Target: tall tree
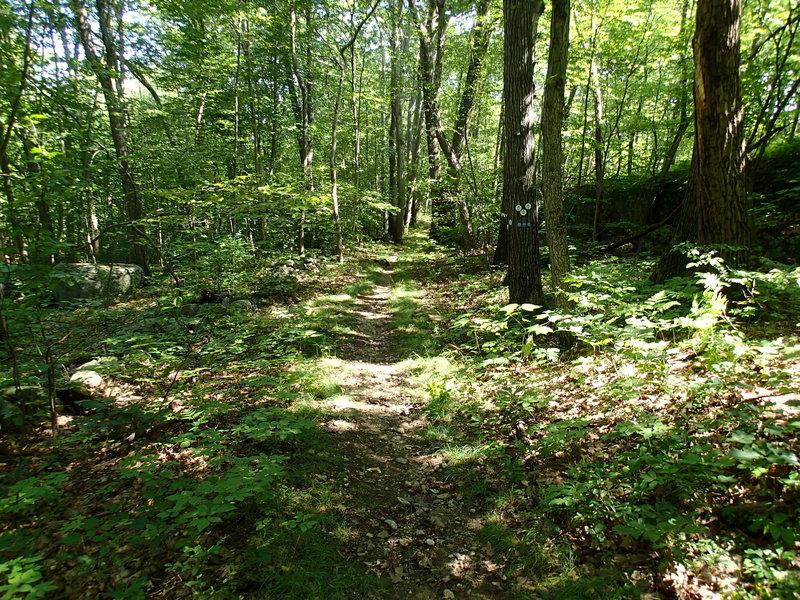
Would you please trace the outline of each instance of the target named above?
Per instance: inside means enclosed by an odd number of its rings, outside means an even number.
[[[397,211],[389,216],[389,234],[395,243],[401,243],[405,232],[405,217],[407,208],[406,169],[406,137],[404,129],[403,108],[404,104],[403,93],[403,54],[407,44],[407,39],[403,26],[404,13],[402,0],[397,0],[396,5],[391,8],[389,36],[390,54],[390,84],[389,88],[390,102],[389,146],[389,186],[390,198]]]
[[[745,162],[744,119],[739,72],[740,58],[741,0],[697,0],[696,28],[693,40],[694,64],[694,79],[695,135],[691,173],[677,234],[676,241],[687,241],[716,248],[729,264],[741,264],[746,260],[752,237],[752,228],[744,178]],[[658,265],[655,276],[658,280],[683,273],[686,263],[685,257],[674,251],[667,254]]]
[[[477,7],[476,22],[472,35],[470,58],[464,78],[461,96],[458,104],[452,138],[450,142],[445,139],[442,132],[437,132],[448,162],[448,172],[454,188],[441,196],[451,195],[455,197],[460,223],[464,236],[463,245],[472,249],[477,247],[473,221],[469,206],[459,185],[462,173],[462,160],[468,139],[469,130],[477,98],[483,64],[494,28],[491,12],[491,2],[487,0],[480,0]]]
[[[142,222],[144,212],[130,158],[126,117],[126,102],[122,76],[123,55],[120,30],[122,7],[111,0],[95,0],[102,50],[97,50],[85,0],[70,0],[76,25],[87,60],[103,92],[124,198],[132,260],[147,272],[148,262],[145,231]]]
[[[556,306],[567,307],[569,303],[564,293],[565,284],[564,278],[569,270],[569,258],[563,202],[563,151],[562,132],[564,116],[565,88],[569,42],[570,0],[553,0],[551,22],[547,74],[544,90],[542,118],[542,189],[552,282],[555,294]]]
[[[503,100],[505,107],[503,185],[503,204],[509,209],[505,219],[509,235],[509,261],[508,282],[510,303],[543,302],[543,295],[539,257],[538,212],[534,186],[535,169],[534,152],[534,19],[543,11],[542,0],[503,0],[504,31],[504,71]]]
[[[310,192],[314,190],[313,169],[314,147],[313,133],[314,113],[314,80],[307,71],[311,68],[310,44],[306,44],[305,51],[302,55],[298,43],[298,29],[297,8],[293,0],[290,9],[290,49],[288,65],[288,85],[291,103],[294,116],[300,163],[306,191]],[[301,210],[297,230],[297,246],[298,254],[303,255],[305,251],[305,210]],[[311,7],[306,5],[304,14],[306,28],[310,29],[312,22]]]
[[[501,216],[499,226],[497,245],[493,257],[493,264],[510,264],[511,232],[509,224],[514,217],[515,204],[510,204],[511,197],[503,191],[501,206]],[[508,32],[504,36],[504,100],[502,111],[503,122],[502,127],[502,146],[499,153],[504,159],[508,157],[508,149],[507,140],[518,131],[518,123],[514,125],[518,115],[509,120],[508,108],[505,98],[509,66],[508,41]],[[544,10],[544,0],[531,0],[530,14],[531,23],[530,34],[531,39],[529,60],[531,64],[530,69],[530,105],[527,109],[532,111],[535,98],[533,86],[533,67],[535,63],[535,42],[537,37],[539,20]],[[534,160],[534,135],[531,129],[530,146],[530,160],[532,165]],[[526,56],[522,49],[516,50],[511,48],[512,55]],[[503,9],[506,28],[508,26],[506,5],[504,1]],[[527,201],[535,207],[535,198],[533,194],[533,182],[531,188],[532,198]],[[531,169],[531,177],[535,177],[535,169]],[[515,7],[508,7],[508,12],[513,12]],[[506,181],[505,166],[502,180]],[[522,69],[523,65],[518,65],[518,69]],[[518,137],[522,137],[522,133],[517,133]],[[509,133],[509,122],[512,128]],[[531,114],[531,123],[534,116]]]
[[[411,17],[417,28],[419,37],[419,72],[422,91],[429,169],[429,178],[431,186],[431,211],[433,216],[431,236],[436,240],[439,236],[436,225],[436,214],[447,209],[442,207],[443,199],[440,185],[442,174],[440,134],[442,128],[441,124],[440,95],[445,36],[448,23],[448,18],[445,8],[445,0],[428,0],[425,6],[426,11],[424,17],[419,13],[415,0],[407,0]]]
[[[702,245],[722,245],[737,248],[723,251],[726,257],[736,263],[742,262],[751,241],[751,224],[744,179],[745,156],[744,119],[739,71],[740,61],[741,0],[698,0],[695,37],[693,41],[695,78],[694,87],[695,121],[694,200],[697,206],[697,242]]]
[[[344,247],[339,198],[338,170],[337,165],[338,128],[345,74],[347,52],[352,49],[361,30],[377,8],[379,0],[375,0],[368,12],[358,24],[354,26],[349,38],[343,43],[337,46],[333,59],[338,71],[337,85],[331,127],[331,143],[329,155],[329,170],[331,186],[331,193],[335,232],[335,242],[338,261],[343,262]],[[353,23],[353,13],[349,22]]]
[[[13,64],[10,66],[19,68],[18,80],[15,84],[9,102],[9,109],[4,121],[0,116],[0,177],[3,181],[3,188],[7,203],[7,211],[11,228],[10,235],[17,258],[26,259],[26,248],[14,188],[12,181],[13,170],[9,153],[10,143],[14,131],[26,88],[33,55],[32,40],[34,9],[35,5],[32,1],[29,7],[24,37],[24,44],[21,67]]]

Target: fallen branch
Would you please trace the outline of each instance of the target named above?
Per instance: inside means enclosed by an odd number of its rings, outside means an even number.
[[[662,227],[671,221],[678,213],[682,205],[680,202],[665,219],[648,227],[640,232],[613,243],[604,248],[602,252],[609,252],[623,245],[637,240]]]

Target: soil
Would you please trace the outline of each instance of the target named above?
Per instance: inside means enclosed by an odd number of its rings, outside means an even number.
[[[464,483],[444,472],[445,460],[434,444],[421,436],[426,420],[410,382],[395,362],[388,302],[391,291],[391,258],[373,292],[357,299],[354,310],[358,318],[357,331],[340,350],[340,371],[336,374],[344,395],[327,400],[325,408],[333,414],[325,423],[334,438],[334,445],[345,459],[346,468],[326,474],[340,489],[348,507],[344,524],[352,534],[343,550],[348,560],[391,581],[391,594],[385,598],[422,600],[446,598],[492,599],[509,597],[508,583],[502,573],[502,562],[478,536],[483,524],[483,508],[478,500],[465,498]]]

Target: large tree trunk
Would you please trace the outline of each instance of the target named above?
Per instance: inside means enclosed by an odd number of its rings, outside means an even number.
[[[390,31],[390,56],[391,60],[390,71],[390,130],[389,181],[391,202],[396,207],[397,211],[389,216],[389,233],[394,243],[402,243],[405,231],[405,220],[407,197],[406,190],[405,167],[406,160],[403,109],[402,86],[402,72],[401,55],[405,45],[405,38],[402,27],[402,0],[398,0],[396,13],[391,16],[393,20]]]
[[[569,258],[563,202],[563,153],[562,128],[564,116],[565,84],[568,60],[570,0],[553,0],[547,75],[544,91],[542,125],[542,159],[543,163],[542,176],[543,202],[545,215],[552,281],[555,294],[556,305],[563,308],[568,306],[569,302],[564,292],[566,287],[564,279],[569,270]]]
[[[84,0],[71,0],[77,29],[90,67],[100,83],[107,110],[111,134],[124,196],[126,213],[129,222],[128,233],[132,249],[132,262],[138,265],[148,272],[149,267],[145,242],[146,236],[141,221],[143,217],[143,209],[129,157],[124,91],[121,85],[120,57],[118,45],[114,40],[114,30],[111,17],[116,8],[101,0],[97,0],[98,20],[104,51],[103,58],[96,52],[88,14]]]
[[[501,211],[497,245],[493,257],[493,264],[510,264],[509,254],[511,245],[509,224],[513,216],[514,204],[509,204],[510,200],[504,191],[501,204]],[[533,53],[537,37],[539,20],[544,10],[544,2],[540,0],[523,0],[533,5],[529,10],[526,6],[525,11],[531,12],[531,53]],[[507,152],[508,146],[504,143],[509,137],[509,133],[513,135],[517,131],[518,123],[511,125],[512,129],[508,130],[509,120],[508,110],[504,103],[503,110],[503,145],[500,152],[503,165],[508,156]],[[531,104],[535,99],[533,92],[533,82],[531,77]],[[533,161],[533,132],[531,142],[531,161]],[[535,197],[528,201],[535,207]],[[531,54],[530,62],[534,64],[535,57]],[[504,170],[503,180],[505,183],[505,168]],[[504,60],[508,61],[507,53]]]
[[[741,0],[698,0],[695,30],[693,42],[695,80],[694,84],[695,136],[691,175],[675,241],[688,241],[715,249],[731,265],[741,264],[746,260],[752,237],[752,227],[744,181],[745,149],[739,69],[740,53]],[[686,257],[673,250],[663,258],[656,269],[655,278],[659,280],[685,273]]]
[[[504,75],[503,98],[505,106],[505,148],[503,202],[507,209],[506,225],[509,230],[509,265],[508,280],[510,303],[542,303],[543,297],[539,257],[538,218],[534,184],[535,169],[534,152],[534,20],[542,11],[542,0],[503,0],[504,28]]]
[[[697,156],[695,163],[695,200],[698,209],[697,240],[700,245],[723,245],[737,247],[737,250],[725,250],[722,254],[735,263],[741,263],[746,256],[746,249],[751,244],[751,224],[744,180],[745,147],[743,129],[743,113],[739,72],[740,54],[741,0],[698,0],[696,27],[694,40],[695,70],[694,99],[695,103],[695,149]]]

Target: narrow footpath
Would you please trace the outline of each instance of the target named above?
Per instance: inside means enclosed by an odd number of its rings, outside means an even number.
[[[445,476],[443,460],[432,443],[420,436],[427,420],[409,382],[395,362],[397,358],[393,344],[389,303],[395,257],[391,257],[381,271],[380,277],[372,292],[358,298],[353,309],[357,320],[354,333],[341,348],[335,366],[343,394],[325,401],[324,407],[330,416],[325,425],[333,435],[335,447],[345,459],[345,469],[327,475],[339,487],[348,508],[344,525],[353,533],[343,551],[348,560],[391,581],[389,599],[409,599],[422,600],[448,598],[491,599],[509,597],[498,559],[477,534],[483,525],[481,506],[471,506],[462,494],[459,481]]]

